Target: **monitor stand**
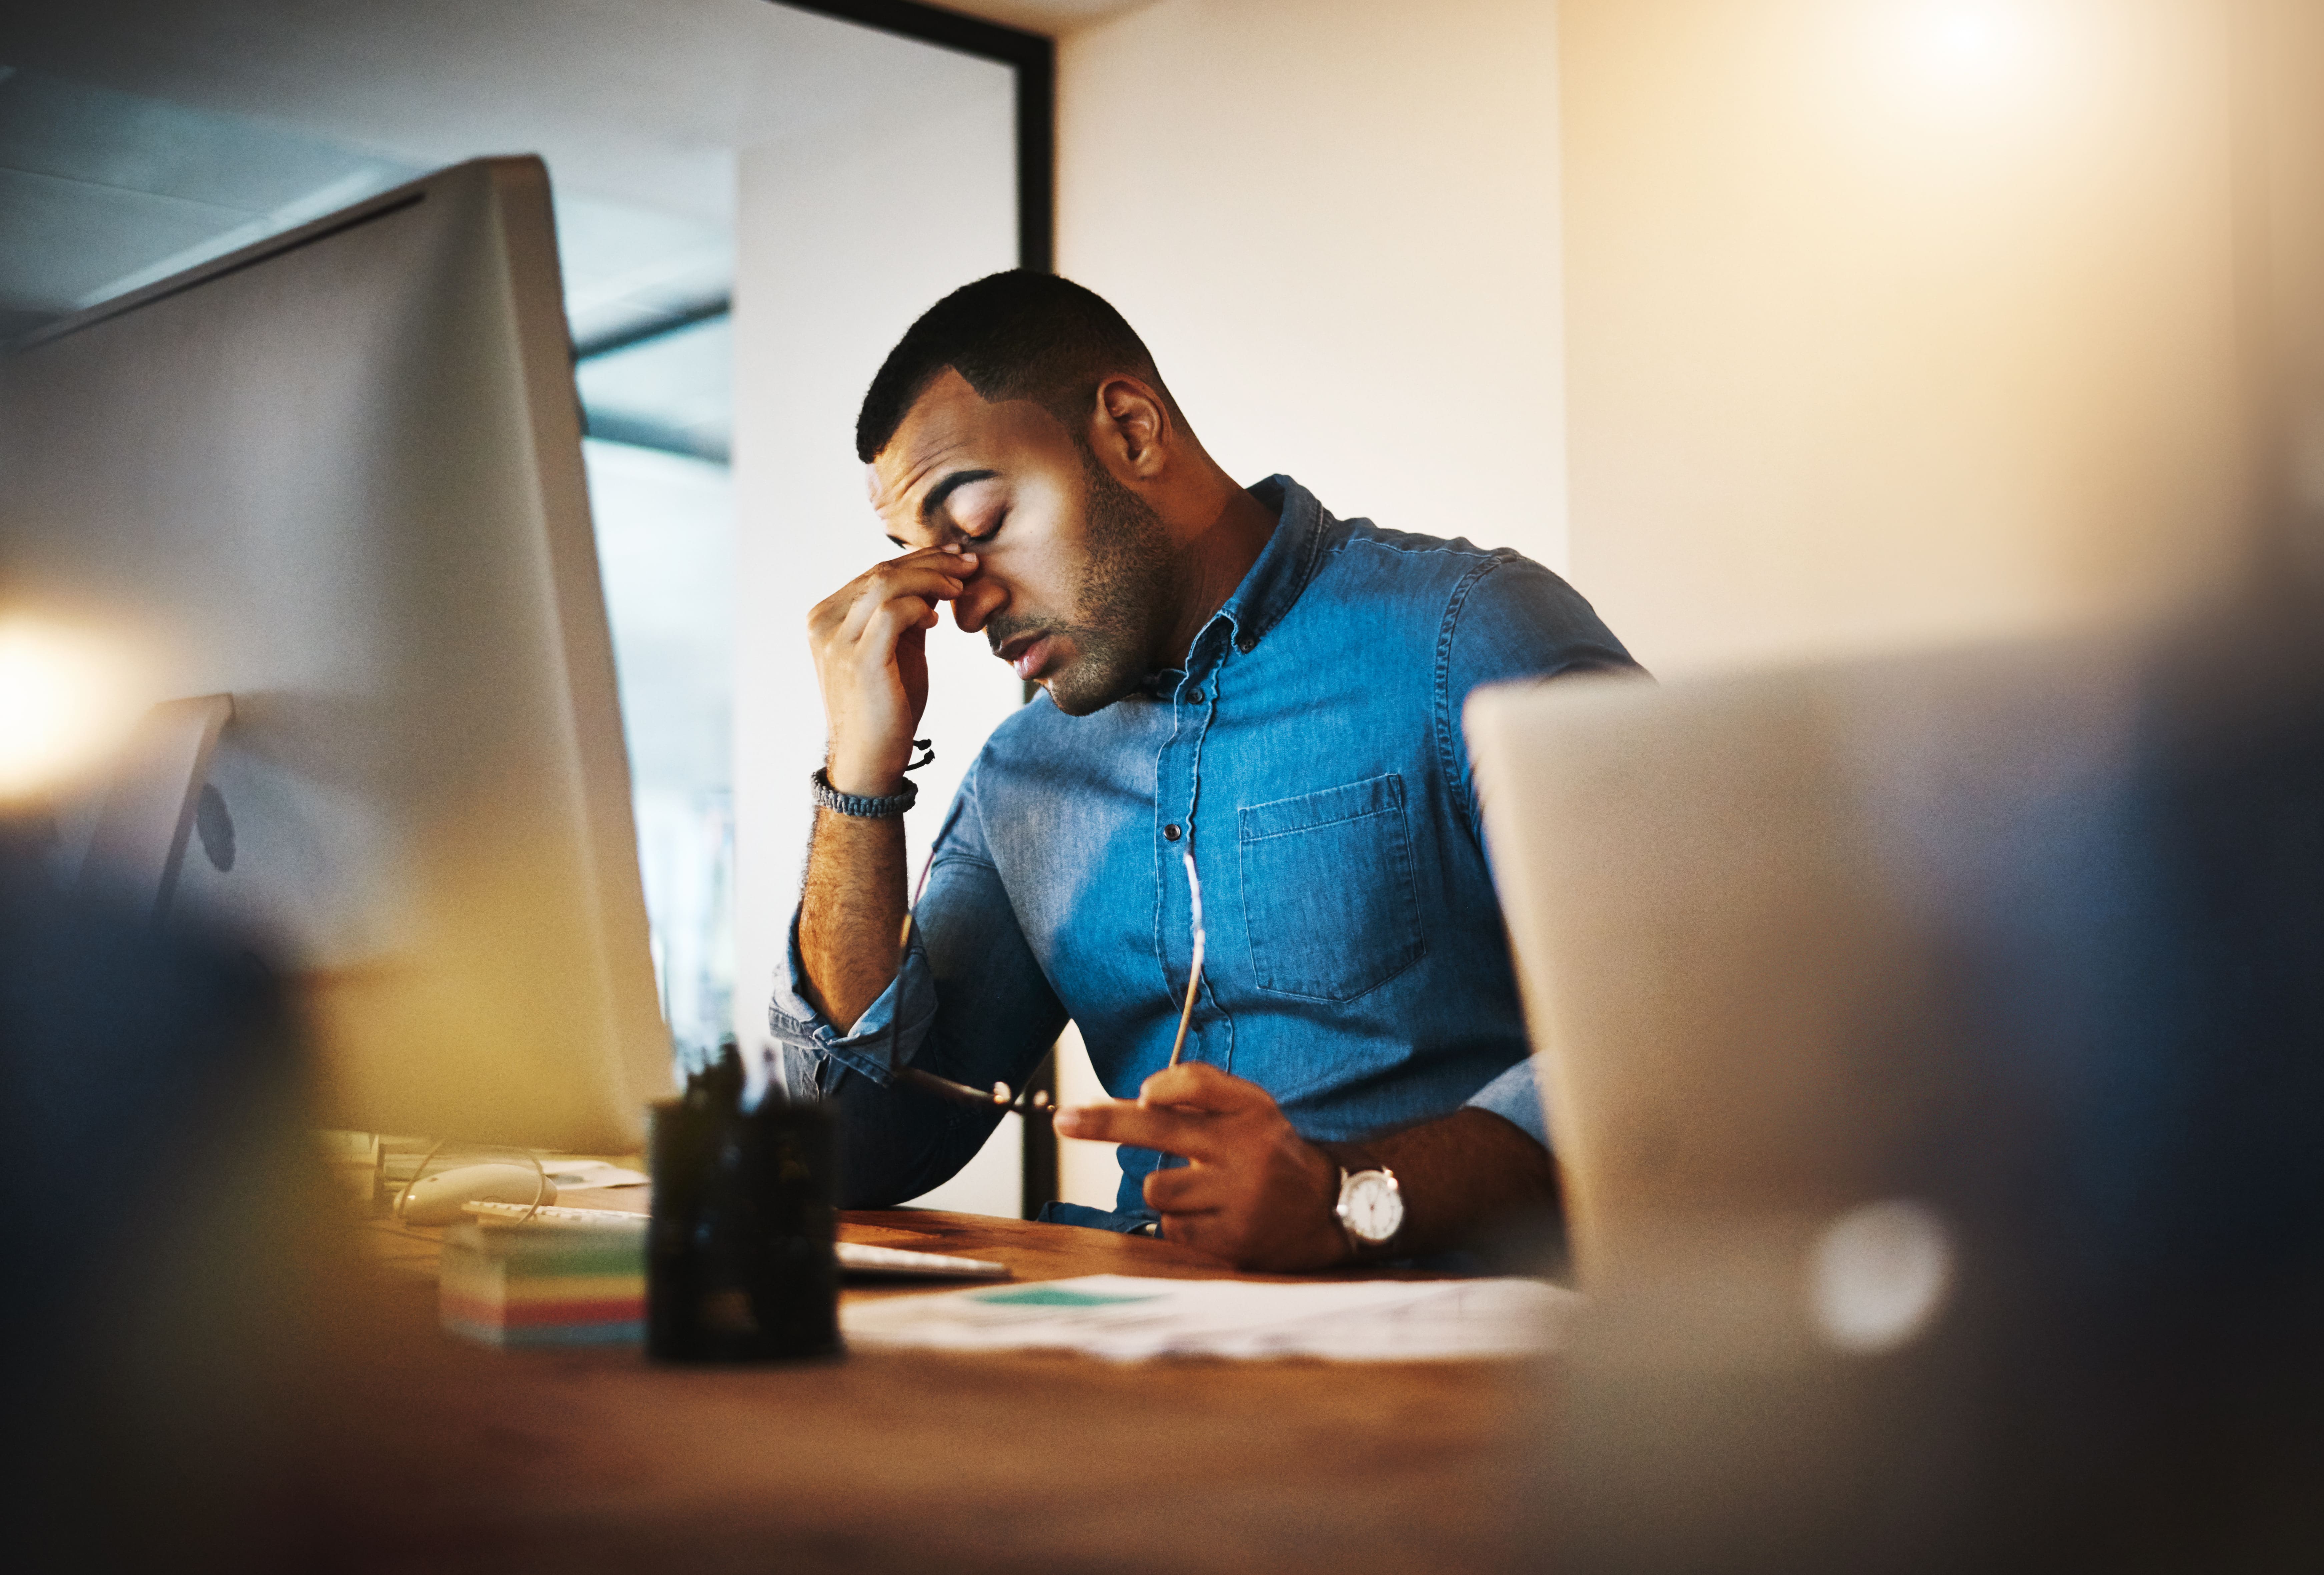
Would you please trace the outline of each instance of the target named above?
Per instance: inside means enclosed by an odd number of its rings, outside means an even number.
[[[78,879],[80,889],[127,905],[134,915],[159,925],[167,916],[220,732],[234,714],[231,696],[223,694],[165,702],[152,708],[140,722],[117,759]]]

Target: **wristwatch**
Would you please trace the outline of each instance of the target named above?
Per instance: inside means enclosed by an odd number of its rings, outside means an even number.
[[[1387,1245],[1401,1230],[1405,1210],[1399,1186],[1392,1172],[1383,1167],[1351,1172],[1342,1166],[1336,1216],[1352,1250],[1358,1253]]]

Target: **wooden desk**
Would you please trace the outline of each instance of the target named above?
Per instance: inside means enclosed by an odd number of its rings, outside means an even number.
[[[1509,1362],[1362,1365],[1187,1360],[1120,1366],[1073,1356],[864,1351],[835,1365],[794,1368],[657,1368],[632,1352],[495,1352],[438,1334],[429,1280],[389,1275],[351,1316],[314,1424],[309,1499],[338,1563],[355,1570],[519,1572],[1007,1570],[1446,1571],[1508,1568],[1515,1432],[1527,1409],[1528,1369]],[[1100,1272],[1218,1278],[1218,1264],[1173,1244],[1074,1228],[918,1211],[851,1213],[841,1230],[849,1240],[1001,1258],[1025,1281]]]

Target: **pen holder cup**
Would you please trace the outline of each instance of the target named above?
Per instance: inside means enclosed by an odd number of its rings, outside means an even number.
[[[647,1265],[647,1351],[657,1360],[705,1362],[801,1361],[835,1358],[844,1352],[837,1324],[834,1138],[830,1115],[819,1105],[786,1103],[772,1096],[755,1112],[672,1101],[651,1110],[650,1164],[653,1184]]]

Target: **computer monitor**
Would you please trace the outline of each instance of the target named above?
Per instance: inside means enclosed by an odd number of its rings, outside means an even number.
[[[316,1045],[316,1121],[324,1126],[605,1153],[638,1145],[644,1101],[670,1087],[670,1045],[657,1006],[608,626],[594,546],[547,176],[538,159],[465,163],[59,323],[0,354],[0,599],[9,607],[110,631],[146,658],[153,701],[227,696],[232,710],[203,772],[197,830],[174,880],[177,917],[240,929],[293,981]]]

